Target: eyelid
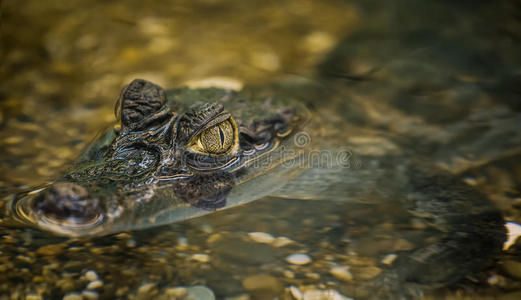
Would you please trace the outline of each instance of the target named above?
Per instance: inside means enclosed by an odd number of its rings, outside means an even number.
[[[201,134],[201,132],[219,124],[226,121],[226,120],[231,119],[232,121],[232,125],[236,125],[230,113],[224,111],[219,114],[211,120],[209,121],[203,126],[201,128],[194,136],[195,137]]]

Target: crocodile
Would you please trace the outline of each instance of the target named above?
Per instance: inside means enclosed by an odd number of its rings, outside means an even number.
[[[501,250],[506,234],[503,218],[499,210],[483,195],[447,171],[443,170],[406,147],[402,137],[353,122],[348,122],[331,114],[330,107],[309,109],[316,97],[327,95],[328,87],[301,79],[294,79],[260,88],[253,88],[237,91],[221,88],[179,88],[166,91],[158,85],[142,79],[136,79],[122,89],[115,108],[117,123],[99,135],[66,173],[51,184],[22,192],[7,205],[7,216],[15,222],[70,237],[96,236],[146,228],[188,219],[240,205],[268,196],[283,198],[334,201],[372,201],[387,202],[417,218],[423,219],[439,231],[435,242],[400,255],[389,270],[379,277],[378,288],[386,291],[398,289],[403,290],[405,286],[439,287],[455,282],[481,267]],[[355,118],[362,108],[364,104],[349,107]]]
[[[267,84],[240,89],[180,87],[168,90],[144,79],[136,79],[123,88],[115,106],[116,124],[103,132],[93,141],[68,171],[51,183],[19,193],[4,206],[2,224],[28,226],[73,238],[103,236],[130,230],[138,230],[190,219],[241,205],[267,197],[329,202],[384,203],[412,219],[421,220],[435,231],[435,240],[411,250],[400,251],[398,256],[372,284],[382,292],[377,298],[384,298],[389,291],[419,293],[422,289],[449,285],[481,269],[501,251],[506,235],[503,216],[498,208],[484,195],[461,180],[459,174],[469,166],[478,166],[510,153],[520,153],[519,115],[503,105],[493,105],[482,93],[502,93],[496,87],[516,81],[517,75],[499,63],[483,66],[473,62],[489,60],[464,40],[445,40],[431,31],[418,30],[397,36],[363,31],[351,35],[327,56],[316,79],[289,77]],[[499,82],[489,79],[492,68]]]
[[[284,184],[299,169],[282,167],[298,160],[299,154],[282,150],[306,120],[306,109],[271,101],[254,104],[242,95],[223,89],[195,90],[187,89],[171,90],[168,95],[161,87],[147,81],[136,78],[123,90],[116,105],[117,124],[102,134],[85,152],[68,172],[49,186],[23,193],[13,204],[13,211],[19,219],[47,230],[72,237],[104,235],[125,230],[140,229],[194,217],[224,208],[248,202],[266,195]]]

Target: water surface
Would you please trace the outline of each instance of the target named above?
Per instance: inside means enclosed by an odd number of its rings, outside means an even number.
[[[486,194],[501,210],[508,221],[521,222],[521,156],[511,130],[521,108],[521,3],[517,1],[461,1],[456,4],[451,1],[274,1],[160,1],[154,5],[141,1],[5,1],[1,2],[2,55],[0,101],[0,194],[6,199],[18,190],[47,182],[58,176],[98,132],[114,121],[113,105],[122,86],[135,78],[146,78],[166,88],[211,81],[234,86],[259,85],[291,75],[313,78],[324,76],[344,85],[343,92],[381,113],[385,104],[431,125],[438,131],[429,132],[389,125],[394,134],[417,140],[418,152],[433,154],[431,159]],[[104,299],[148,299],[155,297],[174,299],[172,288],[201,285],[211,289],[218,299],[290,299],[300,292],[332,291],[356,299],[370,298],[373,292],[362,284],[378,275],[387,254],[404,251],[437,237],[427,232],[417,233],[423,227],[387,205],[266,199],[190,221],[149,230],[74,241],[31,229],[0,228],[0,299],[60,299],[67,294]],[[521,294],[519,243],[503,253],[498,261],[450,287],[425,292],[435,299],[514,299]],[[299,253],[309,256],[311,262],[303,265],[293,264],[286,257]],[[93,270],[103,285],[87,289],[92,277]],[[351,278],[333,273],[348,265]],[[498,130],[490,140],[485,133],[492,123]],[[499,134],[505,134],[504,143],[497,143]],[[361,118],[358,125],[363,126],[367,120]],[[437,143],[441,149],[428,148]]]

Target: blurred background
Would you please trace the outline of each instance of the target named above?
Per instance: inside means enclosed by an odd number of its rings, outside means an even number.
[[[36,184],[57,174],[65,163],[75,157],[80,149],[101,129],[114,121],[113,106],[123,85],[135,78],[147,79],[167,88],[173,88],[188,82],[211,78],[236,87],[245,83],[269,81],[281,74],[310,75],[314,66],[329,49],[358,22],[357,9],[347,2],[338,0],[316,1],[305,0],[259,1],[216,0],[144,1],[18,1],[2,0],[1,5],[1,27],[0,152],[0,187],[12,184]]]

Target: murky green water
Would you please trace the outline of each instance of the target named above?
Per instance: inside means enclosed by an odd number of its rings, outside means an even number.
[[[308,1],[161,1],[152,5],[143,1],[2,1],[1,6],[2,57],[0,99],[0,195],[6,199],[22,188],[47,182],[59,175],[99,131],[114,121],[113,105],[122,86],[135,78],[144,78],[168,88],[211,81],[235,85],[260,85],[291,74],[313,79],[319,72],[331,76],[347,98],[336,99],[349,111],[349,101],[366,104],[371,122],[347,111],[344,117],[361,127],[373,126],[416,141],[417,152],[430,154],[431,159],[488,196],[500,208],[507,221],[521,222],[521,154],[515,126],[521,107],[521,5],[518,1],[462,1],[455,4],[450,1]],[[389,205],[266,199],[190,221],[138,232],[130,232],[93,239],[66,239],[31,229],[0,228],[0,299],[96,299],[184,299],[182,287],[205,286],[219,299],[301,299],[338,299],[335,293],[356,299],[370,299],[376,292],[364,284],[379,276],[391,254],[408,250],[437,238],[435,234]],[[521,294],[521,267],[519,242],[479,271],[449,287],[425,291],[427,299],[517,299]],[[300,253],[311,261],[300,265],[287,258]],[[328,57],[330,64],[322,64],[321,72],[315,67]],[[212,299],[199,293],[198,299]]]

